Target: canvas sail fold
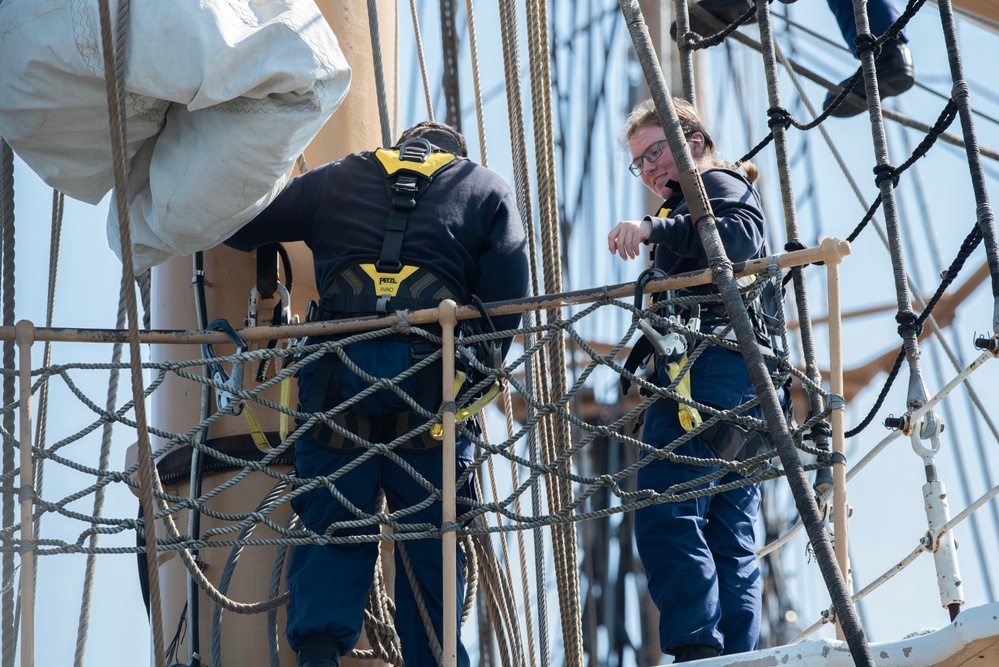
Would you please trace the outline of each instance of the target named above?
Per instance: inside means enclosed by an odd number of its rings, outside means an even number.
[[[350,69],[334,35],[312,0],[268,0],[245,3],[222,0],[130,0],[124,81],[130,211],[136,270],[142,270],[176,255],[185,255],[219,244],[266,206],[281,189],[297,157],[341,103],[349,87]],[[96,204],[113,188],[114,181],[97,0],[5,0],[0,11],[0,134],[46,184],[76,199]],[[120,255],[116,209],[112,205],[108,221],[109,244]],[[119,2],[112,0],[113,25]]]

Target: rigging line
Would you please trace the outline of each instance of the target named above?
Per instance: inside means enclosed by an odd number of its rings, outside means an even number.
[[[982,354],[957,374],[954,378],[923,405],[911,413],[910,420],[916,424],[920,419],[954,390],[957,386],[966,383],[971,374],[983,366],[987,360],[998,358],[994,354],[986,350]],[[901,430],[894,430],[875,445],[847,472],[846,478],[848,483],[893,442],[904,435]],[[784,545],[803,527],[800,518],[782,537],[758,550],[756,555],[759,559]],[[825,494],[818,500],[823,503],[827,501],[831,494]]]
[[[970,22],[977,23],[994,31],[999,32],[999,22],[988,17],[977,14],[970,10],[963,7],[952,7],[952,11],[966,20]],[[937,0],[930,0],[935,5],[939,4]]]
[[[912,191],[917,200],[924,236],[931,241],[929,247],[935,272],[938,276],[943,265],[943,261],[939,251],[939,246],[934,237],[934,227],[931,217],[932,209],[926,199],[927,190],[922,187],[921,178],[922,171],[918,162],[914,167],[913,176],[916,186]],[[960,342],[955,336],[955,340],[948,345],[935,319],[931,317],[929,321],[955,369],[960,370],[965,364],[958,351]],[[971,400],[992,432],[999,443],[999,432],[970,381],[965,385]],[[986,476],[986,482],[989,487],[993,486],[988,471],[988,466],[984,465],[985,457],[980,436],[975,441],[980,453],[980,459],[983,463],[982,469]],[[903,131],[901,135],[906,152],[909,150],[909,136]],[[997,526],[999,526],[999,514],[995,516]],[[922,295],[922,291],[914,288],[914,292]],[[975,419],[973,423],[978,430],[978,423]]]
[[[786,14],[782,14],[775,12],[771,12],[772,15],[783,19],[787,24],[800,30],[816,40],[833,47],[842,52],[853,55],[842,43],[842,41],[835,41],[824,35],[788,18]],[[916,80],[915,87],[940,99],[945,101],[950,99],[950,95],[942,93]],[[981,110],[972,109],[972,113],[994,124],[999,125],[999,119],[987,114]],[[985,95],[990,92],[983,88],[981,94]]]
[[[552,80],[550,68],[551,55],[548,32],[547,3],[543,0],[528,0],[526,14],[531,65],[532,109],[537,167],[539,211],[542,235],[545,291],[561,290],[561,248],[557,212],[558,208],[554,153],[554,143],[551,94]],[[562,619],[563,646],[568,664],[581,666],[583,653],[581,619],[579,611],[579,574],[575,524],[552,525],[551,531]],[[544,366],[544,355],[539,355],[542,377],[550,379],[550,390],[557,397],[565,396],[567,386],[565,341],[563,335],[552,338],[548,357],[551,373]],[[549,462],[557,459],[569,445],[569,436],[566,423],[547,413],[542,421],[548,436],[542,438],[543,452]],[[547,485],[550,509],[555,514],[572,501],[572,488],[569,481],[557,476]],[[550,323],[561,318],[561,308],[547,310],[547,318]],[[543,397],[548,391],[548,383],[544,381],[537,383]],[[566,459],[565,465],[571,469],[571,459]]]
[[[473,4],[472,0],[466,0],[466,7],[467,27],[473,79],[473,86],[480,151],[480,159],[482,166],[488,167],[488,161],[485,130],[483,100],[481,90],[479,67]]]
[[[146,419],[142,379],[136,303],[133,286],[134,274],[129,207],[127,199],[127,173],[122,82],[117,74],[111,71],[108,63],[115,62],[109,0],[99,0],[100,28],[110,122],[110,136],[114,160],[115,189],[120,233],[123,281],[130,289],[124,289],[128,323],[128,341],[130,356],[133,404],[137,429],[140,480],[142,487],[141,496],[146,515],[147,565],[151,563],[149,570],[149,585],[156,667],[164,667],[164,642],[160,601],[159,576],[156,558],[158,551],[155,530],[155,511],[157,503],[152,494],[159,473],[152,464],[148,426]]]
[[[957,256],[948,271],[945,278],[928,304],[924,306],[921,315],[915,319],[915,328],[918,330],[926,319],[931,316],[932,311],[936,304],[942,296],[946,288],[951,283],[963,266],[967,258],[982,240],[980,231],[976,225],[966,238]],[[891,371],[872,409],[859,425],[846,433],[846,437],[852,437],[864,429],[871,421],[883,403],[896,377],[905,356],[905,350],[904,345],[899,351]],[[921,300],[916,303],[921,305]]]
[[[681,97],[696,108],[696,97],[695,80],[693,64],[693,57],[694,49],[689,46],[686,40],[678,39],[677,41],[681,82]],[[676,11],[677,36],[688,34],[690,23],[689,7],[686,0],[677,0],[674,4]]]
[[[518,553],[521,576],[521,588],[523,596],[528,653],[530,660],[530,667],[536,667],[533,624],[530,601],[530,592],[524,535],[524,531],[516,531],[517,535]],[[509,387],[505,386],[503,390],[504,404],[504,409],[506,420],[507,438],[511,443],[511,450],[515,450],[513,412],[512,402]],[[510,467],[511,486],[517,489],[520,485],[516,463],[511,457]],[[514,498],[513,508],[517,515],[521,514],[520,495]],[[501,536],[505,549],[506,538]],[[532,496],[537,496],[536,489],[532,492]]]
[[[499,537],[505,572],[499,573],[499,564],[493,555],[493,562],[486,565],[496,569],[494,576],[498,573],[501,577],[505,574],[505,580],[502,589],[503,593],[499,600],[507,625],[504,629],[508,634],[519,658],[518,664],[523,664],[523,652],[519,624],[517,623],[516,606],[509,584],[513,579],[507,543],[505,537]],[[487,462],[491,490],[495,500],[500,498],[496,482],[496,473],[493,462],[493,457],[488,457]],[[483,441],[489,441],[486,419],[479,420]],[[492,545],[488,537],[483,537],[483,547]],[[496,523],[499,527],[502,522],[501,517],[497,513],[496,518]],[[508,425],[508,435],[511,426],[512,416],[512,405]],[[484,524],[488,525],[488,515],[482,519]]]
[[[0,281],[0,295],[2,299],[2,322],[4,326],[14,326],[15,312],[15,243],[13,150],[0,136],[0,222],[2,226],[0,241],[2,252],[2,277]],[[16,571],[13,550],[4,550],[0,560],[0,587],[2,591],[0,610],[0,638],[2,642],[2,667],[13,667],[16,649],[14,605],[14,579]],[[15,429],[15,415],[13,410],[3,414],[3,443],[2,462],[3,478],[11,480],[11,484],[3,494],[2,519],[4,527],[14,525],[15,501],[13,478],[15,467],[13,436]],[[11,405],[16,401],[15,384],[17,379],[12,375],[3,375],[3,405]],[[15,368],[15,344],[12,338],[3,342],[3,368]]]
[[[423,84],[427,108],[427,116],[429,121],[434,121],[433,107],[431,99],[430,86],[426,64],[424,51],[419,23],[419,19],[415,0],[410,0],[410,4],[419,63]]]
[[[369,30],[372,52],[375,84],[382,140],[382,145],[387,148],[393,144],[391,133],[386,91],[378,15],[377,0],[367,0],[367,7]]]
[[[585,106],[587,113],[587,128],[583,152],[583,156],[589,156],[595,143],[596,119],[602,105],[606,108],[605,97],[607,78],[611,60],[610,56],[616,37],[621,31],[615,29],[611,31],[604,46],[602,62],[603,69],[599,78],[600,84],[597,90],[593,92]],[[591,189],[586,186],[591,169],[591,160],[583,159],[583,172],[578,182],[574,211],[582,210],[584,193]],[[567,212],[564,216],[566,236],[565,243],[568,244],[569,238],[574,226]],[[560,125],[560,135],[564,136],[563,128],[569,126],[569,122],[563,121]],[[564,110],[565,106],[576,106],[569,103],[564,105],[560,98],[559,107]],[[565,154],[563,150],[563,164],[565,164]]]
[[[458,39],[455,25],[456,23],[455,15],[457,7],[456,0],[439,0],[440,14],[442,62],[443,69],[442,78],[442,87],[445,98],[445,123],[454,127],[458,132],[462,132],[462,120],[460,111],[460,94],[458,72]]]
[[[789,152],[786,127],[775,115],[771,115],[770,126],[774,141],[781,198],[784,213],[787,244],[786,249],[802,246],[789,161]],[[799,334],[808,379],[816,384],[821,384],[821,374],[818,367],[816,346],[812,325],[805,278],[803,267],[793,268],[790,274],[794,285],[795,304],[800,324]],[[779,86],[777,63],[785,58],[783,52],[775,42],[769,14],[769,5],[765,3],[757,6],[757,19],[760,29],[760,43],[763,56],[769,106],[771,110],[781,108],[782,102]],[[847,636],[854,635],[850,645],[855,655],[868,651],[861,626],[851,632],[847,626],[860,623],[852,617],[842,629]],[[832,469],[824,468],[816,472],[813,487],[820,492],[832,485]],[[829,432],[825,429],[812,429],[813,442],[819,450],[830,452]],[[809,416],[821,413],[823,409],[822,400],[818,394],[812,392],[809,396]],[[839,587],[839,582],[826,579],[834,600],[838,594],[842,605],[844,593],[833,593],[833,587]],[[801,489],[795,489],[792,482],[792,489],[800,512]],[[823,564],[827,568],[832,568],[832,564]],[[797,458],[796,453],[787,451]]]
[[[872,132],[878,164],[876,171],[884,205],[886,230],[891,242],[891,254],[898,309],[899,334],[903,339],[903,349],[910,368],[908,405],[920,405],[926,401],[927,390],[921,374],[918,341],[918,332],[923,316],[917,318],[912,311],[904,258],[901,249],[892,175],[893,169],[888,161],[886,139],[877,88],[873,49],[865,48],[862,55],[865,83],[868,93],[868,103],[872,118]],[[979,189],[981,169],[976,169],[976,158],[974,130],[967,109],[967,83],[963,80],[953,27],[948,31],[947,13],[942,6],[941,13],[955,87],[955,97],[959,101],[966,142],[969,146],[968,157],[979,207],[978,238],[991,233],[991,248],[987,247],[993,279],[993,294],[999,296],[999,260],[996,256],[994,229],[991,224],[991,212],[984,189],[984,182]],[[858,8],[855,12],[859,34],[867,39],[868,47],[872,45],[866,14]],[[994,327],[999,328],[999,319],[994,318]],[[995,314],[999,314],[998,300]],[[924,309],[924,316],[930,312]],[[884,390],[879,400],[883,400]]]
[[[96,554],[88,554],[78,630],[75,666],[80,667],[84,664],[86,642],[88,633],[89,619],[92,602],[94,581],[96,574]],[[108,469],[112,442],[113,422],[109,421],[102,427],[102,437],[98,468],[102,470]],[[105,404],[108,412],[115,411],[118,395],[119,371],[113,368],[109,374],[109,378]],[[125,290],[135,289],[123,279],[120,286],[118,311],[116,317],[116,328],[120,329],[124,328],[126,319]],[[93,516],[102,518],[105,498],[105,487],[101,486],[95,491],[93,507]],[[117,365],[121,362],[123,343],[113,344],[111,364]],[[95,548],[99,545],[100,537],[98,533],[93,533],[90,539],[90,546]]]
[[[968,162],[978,213],[978,222],[985,244],[992,284],[992,291],[994,299],[993,310],[993,333],[999,333],[999,241],[997,241],[993,210],[989,201],[973,119],[970,110],[970,94],[963,70],[952,9],[950,0],[940,0],[938,4],[940,11],[941,24],[947,49],[949,64],[954,85],[953,97],[959,106],[959,113],[966,146]]]
[[[514,175],[519,208],[525,228],[529,254],[532,294],[538,295],[540,291],[537,262],[537,250],[534,228],[523,109],[523,98],[519,76],[520,60],[516,6],[514,0],[500,0],[501,31],[504,57],[504,76],[506,81],[508,110],[514,158]],[[547,588],[543,533],[541,527],[533,528],[535,564],[535,575],[539,609],[547,610]],[[547,613],[538,613],[538,639],[541,667],[549,667],[549,638]],[[540,492],[539,480],[533,480],[531,487],[532,510],[535,516],[541,515]],[[539,461],[538,431],[532,430],[527,439],[531,461]],[[537,313],[532,312],[525,317],[528,325],[541,324]],[[535,373],[528,373],[526,380],[528,389],[533,392],[536,381]],[[534,334],[526,334],[525,345],[534,345]],[[532,417],[535,412],[534,406],[528,406],[528,416]],[[534,666],[533,637],[531,659]],[[529,596],[529,590],[525,588],[525,601]]]
[[[53,188],[51,225],[50,234],[49,265],[46,317],[46,326],[51,326],[53,321],[56,286],[57,281],[65,196]],[[37,419],[35,437],[35,448],[44,449],[47,434],[49,394],[49,383],[45,382],[39,387],[38,396]],[[44,479],[44,470],[43,459],[39,458],[33,461],[32,479],[34,480],[35,493],[41,496]],[[51,343],[47,341],[43,348],[43,363],[46,368],[51,365]],[[35,518],[33,524],[33,534],[40,535],[42,514],[40,512]],[[37,591],[37,568],[34,572]]]
[[[987,591],[987,599],[995,599],[993,587],[984,550],[982,533],[977,516],[971,515],[971,529],[974,547]],[[963,500],[966,505],[971,502],[971,493],[968,474],[961,446],[953,446],[952,449],[957,469],[957,479],[962,491]],[[912,259],[912,273],[917,276],[922,274],[913,242],[913,235],[909,233],[903,236],[908,254]],[[961,370],[953,354],[948,348],[948,342],[932,316],[930,322],[936,336],[935,340],[942,347],[954,362],[955,370]],[[944,372],[939,354],[931,354],[930,361],[935,382],[939,385],[944,382]],[[923,229],[927,236],[923,237],[931,241],[930,245],[934,246],[931,226],[929,222],[929,209],[919,205],[919,215]],[[950,402],[942,402],[941,407],[945,423],[957,424]],[[908,214],[905,198],[899,198],[899,203],[902,222],[912,219]],[[931,254],[938,275],[942,264],[938,250],[934,247]],[[912,173],[917,185],[915,189],[919,194],[919,199],[922,204],[926,203],[918,183],[919,170]],[[903,130],[903,148],[907,153],[910,147],[906,134]],[[973,393],[969,382],[964,387]],[[921,293],[914,288],[916,295]]]
[[[787,66],[788,72],[792,70],[809,80],[830,91],[841,91],[839,85],[828,80],[817,74],[808,68],[793,60],[787,59]],[[886,109],[882,109],[882,116],[906,127],[918,130],[927,134],[931,128],[927,125],[902,114]],[[738,42],[758,52],[762,50],[762,45],[757,41],[735,30],[731,36]],[[964,140],[956,136],[946,133],[941,135],[941,140],[956,146],[966,147]],[[993,160],[999,161],[999,152],[979,146],[978,150],[980,154]]]

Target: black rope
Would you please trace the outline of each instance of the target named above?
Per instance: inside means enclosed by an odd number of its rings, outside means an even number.
[[[694,32],[689,32],[677,36],[677,43],[679,47],[689,49],[693,51],[704,49],[720,44],[733,32],[739,27],[750,21],[756,14],[757,6],[754,2],[749,9],[731,23],[718,32],[707,36],[702,36]],[[720,19],[693,4],[691,8],[697,7],[696,11],[699,19],[709,16],[720,24]]]
[[[900,167],[892,170],[892,178],[897,188],[899,176],[915,163],[919,159],[927,154],[940,135],[944,133],[957,116],[958,107],[954,99],[949,99],[934,125],[909,157]],[[846,240],[852,243],[867,225],[881,205],[883,197],[879,194],[861,221]],[[876,174],[879,167],[875,167]],[[880,181],[876,180],[880,188]],[[891,165],[883,165],[888,168]]]
[[[880,46],[889,41],[893,41],[917,12],[926,0],[910,0],[905,10],[893,24],[880,37],[876,38],[869,34],[858,35],[855,39],[858,56],[867,50],[875,50],[875,57],[880,51]],[[826,120],[831,114],[850,94],[863,75],[863,70],[860,66],[850,78],[842,82],[842,90],[814,120],[808,123],[802,123],[789,114],[787,119],[789,123],[797,129],[803,131],[811,130]],[[771,134],[751,150],[740,162],[748,161],[767,145],[772,138],[772,128]]]
[[[914,329],[918,337],[923,324],[928,318],[946,290],[956,278],[970,255],[981,242],[983,237],[977,221],[972,231],[965,239],[955,259],[944,275],[943,280],[924,310],[918,317],[914,317],[914,313],[910,310],[898,312],[896,319],[899,323],[899,333],[901,337],[910,330]],[[900,369],[905,356],[904,347],[900,347],[892,368],[880,393],[871,410],[858,426],[846,432],[845,437],[849,438],[858,434],[866,428],[880,409]]]

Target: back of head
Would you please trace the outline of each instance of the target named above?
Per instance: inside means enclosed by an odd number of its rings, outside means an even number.
[[[450,126],[434,121],[423,121],[404,131],[399,138],[397,145],[413,137],[421,137],[437,147],[460,157],[467,157],[467,146],[466,141],[462,134]]]

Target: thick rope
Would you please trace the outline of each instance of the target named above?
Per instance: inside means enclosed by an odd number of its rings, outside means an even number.
[[[461,133],[462,130],[459,81],[458,72],[458,44],[455,15],[456,11],[456,0],[439,0],[441,28],[441,40],[443,71],[442,84],[445,101],[445,123],[453,127]]]
[[[994,214],[989,200],[981,158],[976,136],[970,101],[970,90],[964,75],[958,43],[951,0],[940,0],[938,4],[953,84],[952,99],[958,104],[969,167],[977,208],[978,224],[985,242],[994,299],[993,324],[993,332],[999,335],[999,243],[996,236]]]
[[[678,39],[678,51],[680,58],[681,97],[689,103],[696,106],[696,92],[693,59],[694,49],[689,46],[689,40]],[[690,24],[688,0],[675,0],[672,4],[675,9],[675,16],[677,35],[683,35],[688,34]]]
[[[540,285],[536,262],[537,250],[534,229],[531,192],[523,111],[523,99],[520,81],[520,54],[518,37],[519,31],[514,0],[500,0],[501,31],[504,51],[504,69],[513,153],[514,175],[519,210],[524,224],[529,251],[532,294],[540,295]],[[543,538],[540,528],[535,528],[533,538],[535,561],[534,568],[538,601],[538,609],[547,610],[547,588]],[[549,638],[547,613],[540,611],[538,618],[539,655],[542,667],[549,665]],[[539,488],[536,480],[532,483],[531,502],[535,516],[542,515]],[[532,461],[538,461],[538,434],[532,430],[528,442]],[[525,319],[528,326],[540,325],[538,314],[532,311]],[[534,341],[534,333],[525,335],[525,344],[530,347]],[[529,373],[527,379],[532,388],[536,377],[544,377]],[[525,600],[529,599],[529,588],[525,583]],[[529,406],[528,413],[532,417],[535,409]],[[533,667],[534,653],[532,649],[531,658]],[[533,633],[530,640],[533,646]]]
[[[2,292],[2,322],[4,326],[14,326],[15,291],[14,198],[13,150],[5,141],[0,137],[0,214],[2,257],[0,288]],[[13,550],[5,550],[2,556],[0,587],[2,591],[2,609],[0,613],[0,638],[2,642],[2,667],[13,667],[17,644],[14,615],[14,598],[15,559]],[[13,440],[15,429],[15,413],[11,411],[3,414],[3,439],[2,468],[4,479],[12,480],[15,469],[15,444]],[[8,483],[3,492],[2,522],[4,527],[13,526],[17,502],[12,483]],[[16,377],[11,374],[3,377],[3,405],[12,405],[16,399]],[[15,368],[15,344],[13,340],[5,340],[3,344],[3,366],[6,370]]]
[[[154,520],[155,508],[153,489],[156,472],[152,462],[143,395],[141,371],[141,355],[139,346],[137,308],[134,291],[131,287],[134,283],[130,219],[127,197],[127,165],[126,161],[123,94],[118,76],[110,69],[109,64],[116,61],[112,40],[109,0],[99,0],[99,7],[102,48],[109,112],[111,141],[115,176],[115,191],[118,213],[123,271],[123,283],[129,287],[125,291],[132,384],[133,406],[138,426],[137,442],[142,490],[142,503],[147,522],[145,530],[154,649],[154,660],[156,667],[165,667],[164,645],[157,556],[158,551]]]
[[[382,142],[382,146],[388,147],[393,144],[387,99],[381,42],[379,26],[377,0],[367,0],[368,19],[373,61],[375,84]]]
[[[876,40],[870,33],[868,19],[863,2],[855,1],[854,14],[857,25],[857,52],[862,62],[868,106],[870,112],[873,146],[877,164],[875,168],[876,182],[881,192],[885,226],[888,237],[898,310],[899,334],[902,339],[910,372],[906,409],[915,410],[926,402],[928,393],[922,376],[917,331],[910,324],[915,317],[911,310],[912,301],[906,277],[905,262],[901,241],[897,208],[894,193],[893,167],[889,163],[887,140],[881,109],[873,47]]]
[[[562,256],[559,229],[554,150],[554,127],[551,98],[551,82],[546,3],[528,0],[527,20],[531,66],[532,98],[535,138],[535,154],[538,164],[537,173],[545,288],[547,293],[560,292],[562,288],[561,275]],[[551,531],[556,561],[556,573],[562,618],[563,639],[567,665],[583,665],[582,629],[580,624],[578,551],[573,523]],[[554,396],[564,396],[567,389],[565,340],[562,336],[553,337],[549,355],[551,374],[542,376],[552,378],[551,390]],[[569,433],[565,422],[550,419],[551,438],[546,459],[554,461],[569,443]],[[555,514],[572,501],[572,487],[562,479],[556,478],[549,482],[550,511]],[[554,309],[547,312],[549,323],[561,319],[561,313]],[[571,459],[566,459],[567,470],[571,469]]]
[[[785,125],[779,122],[770,122],[771,134],[774,138],[778,173],[788,247],[802,247],[791,174],[790,156]],[[815,384],[822,382],[818,364],[815,340],[811,324],[810,309],[803,267],[794,267],[791,272],[794,288],[795,304],[800,324],[800,343],[807,376]],[[782,106],[777,70],[776,53],[768,3],[760,3],[757,7],[757,17],[760,27],[760,41],[763,52],[769,104],[772,110]],[[827,469],[816,474],[815,487],[820,493],[832,486],[831,471]],[[825,429],[816,429],[813,434],[815,445],[826,453],[831,449]],[[809,416],[819,414],[823,409],[821,397],[812,392],[809,396]]]

